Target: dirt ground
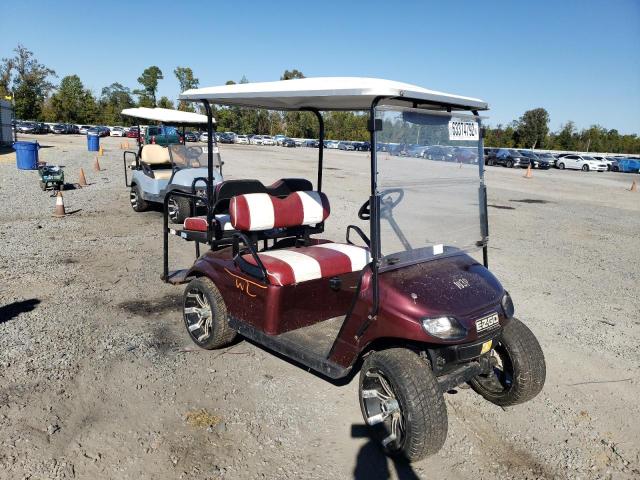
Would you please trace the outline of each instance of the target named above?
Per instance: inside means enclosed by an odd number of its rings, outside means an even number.
[[[463,387],[446,396],[450,435],[438,455],[408,467],[388,461],[367,435],[357,402],[357,378],[345,385],[334,385],[244,340],[220,351],[200,351],[190,342],[180,315],[182,288],[160,282],[162,249],[161,212],[133,213],[124,181],[119,138],[103,138],[102,172],[94,172],[84,136],[39,136],[41,160],[64,165],[68,183],[76,182],[82,166],[91,186],[65,192],[66,219],[51,218],[55,200],[38,188],[38,172],[16,170],[14,154],[0,154],[0,363],[0,479],[257,479],[416,479],[540,478],[623,479],[640,478],[640,305],[639,284],[640,192],[628,192],[635,174],[535,171],[532,179],[522,178],[523,171],[491,166],[487,172],[490,212],[490,266],[514,299],[517,313],[540,339],[547,361],[547,383],[541,394],[528,404],[502,410]],[[253,177],[268,182],[284,176],[315,178],[315,149],[222,145],[221,151],[227,178]],[[325,189],[333,205],[326,236],[342,241],[346,225],[353,222],[368,181],[366,153],[326,151]],[[193,246],[176,238],[171,240],[172,264],[186,267],[193,259]]]

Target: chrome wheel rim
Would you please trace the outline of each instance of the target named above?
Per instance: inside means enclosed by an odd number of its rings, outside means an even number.
[[[130,192],[130,200],[132,207],[136,207],[138,203],[138,197],[137,193],[135,189],[132,189]]]
[[[203,343],[212,335],[212,313],[211,306],[205,294],[197,288],[193,288],[187,292],[184,303],[183,312],[189,333],[199,343]]]
[[[178,207],[177,202],[172,196],[169,200],[167,205],[168,213],[169,218],[173,221],[177,221],[178,213],[179,208]]]
[[[360,394],[362,406],[366,422],[369,426],[379,429],[382,446],[390,450],[400,449],[405,436],[405,420],[401,405],[389,381],[382,372],[377,369],[369,369],[365,373]]]

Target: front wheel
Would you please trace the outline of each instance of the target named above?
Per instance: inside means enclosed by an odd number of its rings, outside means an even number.
[[[543,388],[546,376],[546,366],[543,352],[536,338],[526,325],[514,318],[504,327],[502,335],[490,354],[490,360],[493,372],[475,377],[469,383],[472,388],[487,400],[497,405],[505,407],[523,403],[535,397]]]
[[[584,172],[588,172],[589,170],[589,166],[586,164],[582,166],[582,171]]]
[[[561,163],[558,164],[558,168],[562,170],[566,169],[565,168],[565,164],[561,162]]]
[[[388,454],[412,462],[422,459],[439,451],[445,442],[448,425],[446,405],[441,391],[429,364],[412,351],[404,348],[395,348],[370,354],[364,362],[360,373],[359,388],[359,397],[362,414],[366,423],[371,427],[373,436],[382,443],[383,447]]]
[[[513,168],[514,164],[513,161],[509,160],[506,163],[506,167],[509,168]]]

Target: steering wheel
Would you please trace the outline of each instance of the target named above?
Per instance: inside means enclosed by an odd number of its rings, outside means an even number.
[[[380,193],[380,199],[381,211],[388,211],[394,208],[403,200],[404,194],[404,190],[400,188],[394,188],[385,190]],[[371,212],[370,209],[370,200],[368,199],[360,208],[358,212],[358,217],[362,220],[369,220]]]

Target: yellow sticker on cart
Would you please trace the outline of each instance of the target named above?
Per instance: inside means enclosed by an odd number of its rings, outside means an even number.
[[[491,350],[492,344],[492,340],[490,340],[488,341],[483,343],[481,351],[481,354],[484,354]]]

